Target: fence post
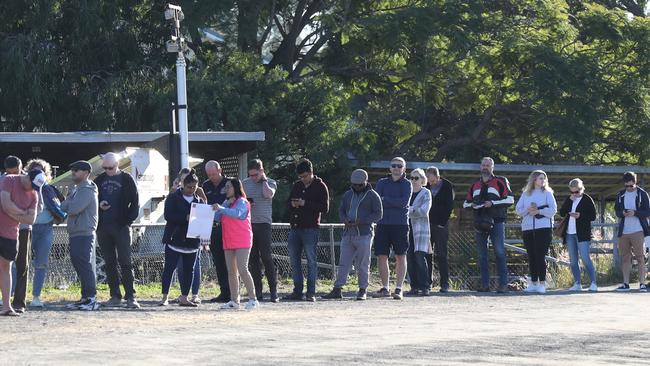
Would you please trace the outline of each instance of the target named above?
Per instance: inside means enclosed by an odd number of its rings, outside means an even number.
[[[621,261],[618,247],[618,243],[619,239],[617,233],[617,229],[615,226],[612,231],[613,252],[614,264],[614,269],[619,270],[621,265]]]
[[[330,247],[330,256],[332,271],[332,280],[336,282],[336,260],[335,251],[334,230],[334,225],[329,225]]]

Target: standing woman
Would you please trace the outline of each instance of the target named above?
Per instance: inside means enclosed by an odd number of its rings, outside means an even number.
[[[591,224],[596,218],[596,209],[592,198],[584,192],[585,188],[581,179],[577,178],[570,181],[569,185],[570,195],[565,200],[560,210],[560,215],[565,218],[568,214],[568,222],[562,236],[568,248],[572,273],[574,278],[574,284],[569,291],[581,291],[581,273],[579,263],[579,257],[581,258],[591,281],[589,291],[598,291],[596,280],[596,274],[595,267],[590,257],[590,245],[592,237],[592,229]]]
[[[50,253],[53,241],[53,224],[59,224],[63,222],[68,215],[60,209],[60,205],[64,198],[62,194],[53,186],[47,184],[51,179],[51,166],[47,161],[40,159],[32,159],[27,164],[27,170],[39,169],[43,172],[46,182],[38,192],[39,198],[38,202],[36,219],[32,227],[32,243],[34,272],[32,292],[33,299],[29,306],[34,307],[43,307],[44,305],[40,299],[41,291],[47,276]]]
[[[419,295],[428,296],[430,292],[429,287],[427,255],[432,253],[431,242],[430,240],[431,236],[429,220],[429,213],[432,202],[431,193],[429,189],[423,189],[427,182],[426,175],[422,169],[416,169],[411,172],[410,177],[412,185],[412,192],[408,211],[409,217],[409,246],[407,258],[407,267],[411,288],[409,295]]]
[[[253,280],[248,268],[248,263],[252,245],[252,230],[250,208],[250,204],[247,200],[240,180],[236,178],[228,178],[225,186],[226,200],[222,205],[214,204],[215,220],[221,222],[223,246],[228,274],[229,286],[231,290],[231,301],[223,305],[221,309],[240,309],[239,283],[240,275],[246,287],[249,300],[245,309],[256,309],[259,305]]]
[[[522,195],[516,205],[516,213],[522,217],[522,229],[523,239],[529,259],[529,266],[531,281],[531,285],[526,288],[526,292],[546,293],[546,258],[552,239],[553,218],[557,211],[556,201],[553,195],[553,191],[549,185],[546,173],[540,170],[535,170],[529,176],[527,185],[524,187]]]
[[[200,238],[186,238],[189,221],[190,210],[193,203],[205,203],[196,194],[198,183],[198,178],[193,169],[183,179],[183,187],[167,197],[165,204],[164,215],[166,222],[165,230],[163,236],[163,243],[165,247],[165,260],[162,278],[162,292],[163,296],[160,306],[169,305],[168,296],[173,274],[180,259],[183,263],[182,280],[180,280],[181,294],[179,301],[180,306],[197,307],[197,304],[187,299],[192,283],[195,262],[200,246]]]

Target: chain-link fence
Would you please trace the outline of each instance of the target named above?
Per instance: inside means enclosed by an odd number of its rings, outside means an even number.
[[[164,225],[132,225],[132,256],[136,281],[141,284],[160,283],[164,261],[164,248],[161,243]],[[478,287],[480,276],[477,264],[477,255],[475,232],[471,231],[450,232],[448,246],[450,280],[453,288],[467,290]],[[78,280],[70,261],[68,247],[68,236],[64,226],[54,226],[54,237],[46,286],[65,287]],[[322,224],[317,251],[318,273],[320,279],[335,279],[339,257],[341,236],[343,231],[343,225],[333,224]],[[528,271],[526,254],[521,241],[521,233],[518,225],[511,224],[506,227],[506,238],[508,270],[511,281],[523,280]],[[288,279],[291,275],[291,268],[288,250],[288,239],[290,225],[277,223],[272,225],[272,245],[273,257],[280,276]],[[594,226],[595,237],[592,246],[592,256],[610,256],[616,253],[612,224]],[[558,271],[568,264],[568,253],[557,239],[549,253],[549,273],[551,278],[557,277]],[[215,280],[216,276],[211,258],[208,252],[201,252],[202,275],[204,280]],[[97,248],[96,260],[98,282],[105,282],[105,273],[101,250]],[[493,250],[489,250],[490,256],[490,274],[496,275],[496,268]],[[376,273],[376,265],[373,257],[372,270]],[[306,261],[303,257],[303,271],[306,272]],[[491,278],[496,283],[496,277]],[[437,277],[436,270],[433,277]]]

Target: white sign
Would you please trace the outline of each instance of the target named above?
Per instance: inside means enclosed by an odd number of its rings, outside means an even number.
[[[192,203],[187,234],[186,238],[199,238],[203,240],[209,240],[211,235],[214,218],[215,213],[211,205],[206,204]]]

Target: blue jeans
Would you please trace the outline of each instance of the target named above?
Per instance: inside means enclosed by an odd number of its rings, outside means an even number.
[[[52,224],[34,224],[32,227],[32,239],[33,259],[34,273],[32,295],[35,297],[39,297],[47,275],[50,253],[53,241],[53,231]]]
[[[317,259],[316,250],[319,237],[319,229],[291,229],[289,233],[288,244],[289,255],[292,267],[292,276],[294,284],[293,292],[296,294],[302,294],[304,288],[302,266],[302,253],[304,249],[307,260],[307,294],[311,295],[315,294],[318,268],[317,267]]]
[[[200,249],[197,253],[196,259],[194,265],[194,272],[191,289],[192,295],[198,295],[200,289],[201,281],[201,252]],[[180,283],[184,282],[184,276],[183,261],[180,257],[177,264],[177,273],[178,279]]]
[[[495,251],[496,262],[499,280],[499,286],[506,286],[508,281],[508,274],[506,262],[505,243],[505,223],[495,223],[491,231],[487,232],[483,232],[477,231],[476,236],[478,255],[478,262],[481,279],[481,286],[485,288],[489,287],[490,279],[488,257],[488,236]]]
[[[81,284],[81,296],[84,298],[94,298],[96,295],[96,272],[95,235],[89,236],[80,236],[70,237],[69,242],[69,246],[70,258]]]
[[[576,234],[566,234],[566,242],[569,252],[571,269],[575,283],[580,284],[581,282],[581,273],[579,263],[579,257],[581,258],[592,283],[596,283],[596,274],[595,267],[590,257],[590,241],[585,241],[579,242]]]

